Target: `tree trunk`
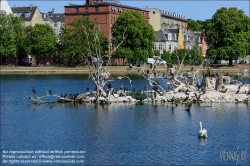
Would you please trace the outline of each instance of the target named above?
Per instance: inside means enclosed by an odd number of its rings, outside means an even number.
[[[229,60],[229,65],[232,66],[233,64],[233,59],[230,55]]]

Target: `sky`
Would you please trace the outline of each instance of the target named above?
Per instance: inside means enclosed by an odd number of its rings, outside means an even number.
[[[214,0],[207,1],[201,0],[184,1],[178,0],[163,0],[159,1],[147,0],[120,0],[120,4],[134,7],[145,8],[147,6],[150,8],[155,8],[182,15],[194,20],[203,20],[210,19],[216,11],[222,7],[235,7],[244,11],[247,16],[250,16],[249,7],[250,9],[250,4],[249,0],[224,0],[220,1]],[[51,11],[53,7],[56,13],[64,13],[64,6],[68,6],[69,3],[76,4],[80,5],[85,3],[85,0],[80,0],[76,1],[64,0],[39,0],[33,1],[35,0],[8,0],[10,7],[14,7],[15,4],[17,7],[28,6],[31,4],[34,6],[38,6],[40,12],[46,12]]]

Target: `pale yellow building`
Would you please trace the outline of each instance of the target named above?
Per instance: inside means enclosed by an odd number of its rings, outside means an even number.
[[[23,24],[25,27],[30,26],[35,26],[35,24],[43,24],[43,19],[37,6],[33,6],[32,3],[30,6],[26,7],[17,7],[15,6],[11,8],[14,15],[21,18],[23,20]]]
[[[176,28],[181,27],[184,29],[186,29],[187,25],[187,20],[185,16],[178,14],[162,10],[160,10],[156,8],[149,8],[147,7],[142,10],[145,10],[150,11],[150,21],[149,21],[152,26],[153,26],[154,30],[154,31],[158,31],[163,28]]]

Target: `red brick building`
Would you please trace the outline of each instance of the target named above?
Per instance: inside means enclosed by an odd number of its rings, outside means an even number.
[[[139,8],[129,6],[121,5],[118,1],[114,0],[86,0],[86,4],[84,5],[80,5],[70,4],[70,6],[64,6],[65,8],[65,24],[67,27],[67,24],[75,19],[83,16],[87,16],[91,18],[92,20],[96,21],[99,26],[101,31],[106,35],[110,34],[111,32],[111,28],[117,18],[123,11],[130,10],[141,12],[145,20],[149,23],[149,11],[143,10]]]
[[[110,35],[112,26],[116,20],[119,15],[124,11],[131,10],[140,12],[144,18],[147,23],[149,23],[150,16],[149,13],[151,12],[136,7],[126,6],[119,3],[119,1],[115,0],[86,0],[86,3],[83,5],[70,4],[70,6],[64,6],[65,8],[65,24],[67,28],[67,24],[75,19],[83,16],[87,16],[89,17],[96,22],[99,26],[100,31],[102,31],[104,35],[108,38],[111,44],[111,40],[112,36]],[[113,59],[111,58],[110,64],[115,65],[121,65],[125,64],[128,65],[128,60],[126,59]]]

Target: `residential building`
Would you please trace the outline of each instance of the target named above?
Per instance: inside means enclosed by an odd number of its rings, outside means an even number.
[[[83,5],[70,4],[70,6],[65,6],[65,21],[66,27],[69,22],[70,22],[77,18],[84,16],[88,16],[98,24],[100,29],[104,34],[108,36],[111,32],[111,28],[117,18],[123,11],[130,10],[137,11],[141,13],[145,20],[145,21],[149,23],[149,12],[145,10],[136,7],[126,6],[119,3],[119,1],[115,0],[86,0],[86,3]]]
[[[41,13],[44,23],[45,24],[49,24],[53,29],[56,35],[58,35],[60,32],[61,27],[64,26],[65,18],[64,14],[62,13],[55,13],[55,9],[53,7],[52,11],[51,11],[47,13]]]
[[[33,6],[31,3],[30,6],[25,7],[15,7],[17,6],[11,7],[11,9],[14,15],[18,17],[23,21],[23,25],[24,27],[31,26],[33,27],[34,26],[37,24],[43,24],[43,19],[39,10],[37,6]],[[21,60],[23,59],[31,63],[33,64],[31,65],[36,65],[39,60],[39,59],[30,55],[21,55],[23,56],[19,56],[18,59]]]
[[[162,29],[158,31],[155,31],[155,34],[156,38],[154,42],[154,49],[159,51],[161,55],[162,53],[163,55],[163,50],[167,51],[171,53],[176,49],[178,48],[178,42],[177,33],[178,29]]]
[[[182,48],[189,49],[195,48],[198,50],[201,46],[202,51],[202,55],[204,56],[206,55],[207,45],[206,45],[204,32],[193,32],[189,30],[183,30],[183,29],[179,27],[179,29],[175,28],[171,29],[165,28],[160,29],[162,30],[156,31],[155,32],[156,38],[154,42],[154,49],[160,51],[161,55],[163,52],[163,50],[169,51],[171,53],[176,49],[184,49]],[[197,43],[198,45],[200,47],[197,47]]]
[[[112,40],[111,29],[118,16],[124,11],[131,10],[140,12],[147,23],[149,23],[150,16],[148,11],[135,7],[134,7],[123,5],[117,0],[86,0],[86,2],[84,5],[70,4],[69,6],[65,6],[65,23],[66,27],[70,27],[67,24],[72,21],[76,18],[81,18],[79,17],[85,16],[89,17],[98,24],[100,31],[102,31],[104,35],[108,37],[110,44],[109,44],[112,50]],[[121,65],[125,63],[125,64],[129,63],[127,59],[123,60],[124,59],[111,59],[111,63],[114,64]]]
[[[156,8],[149,8],[147,7],[143,9],[150,12],[150,19],[149,21],[152,26],[153,26],[154,30],[154,31],[158,31],[163,28],[176,28],[181,27],[184,29],[188,28],[187,27],[187,20],[185,16],[178,14],[174,12],[170,12],[162,10],[160,10]]]
[[[30,26],[35,26],[35,24],[43,24],[43,20],[41,15],[37,6],[33,6],[31,3],[30,6],[26,7],[15,7],[17,6],[11,7],[11,9],[14,15],[16,15],[16,16],[21,18],[23,20],[23,24],[25,27]]]
[[[7,1],[8,0],[0,0],[0,14],[2,10],[3,11],[7,13],[8,14],[12,14],[12,11]]]

